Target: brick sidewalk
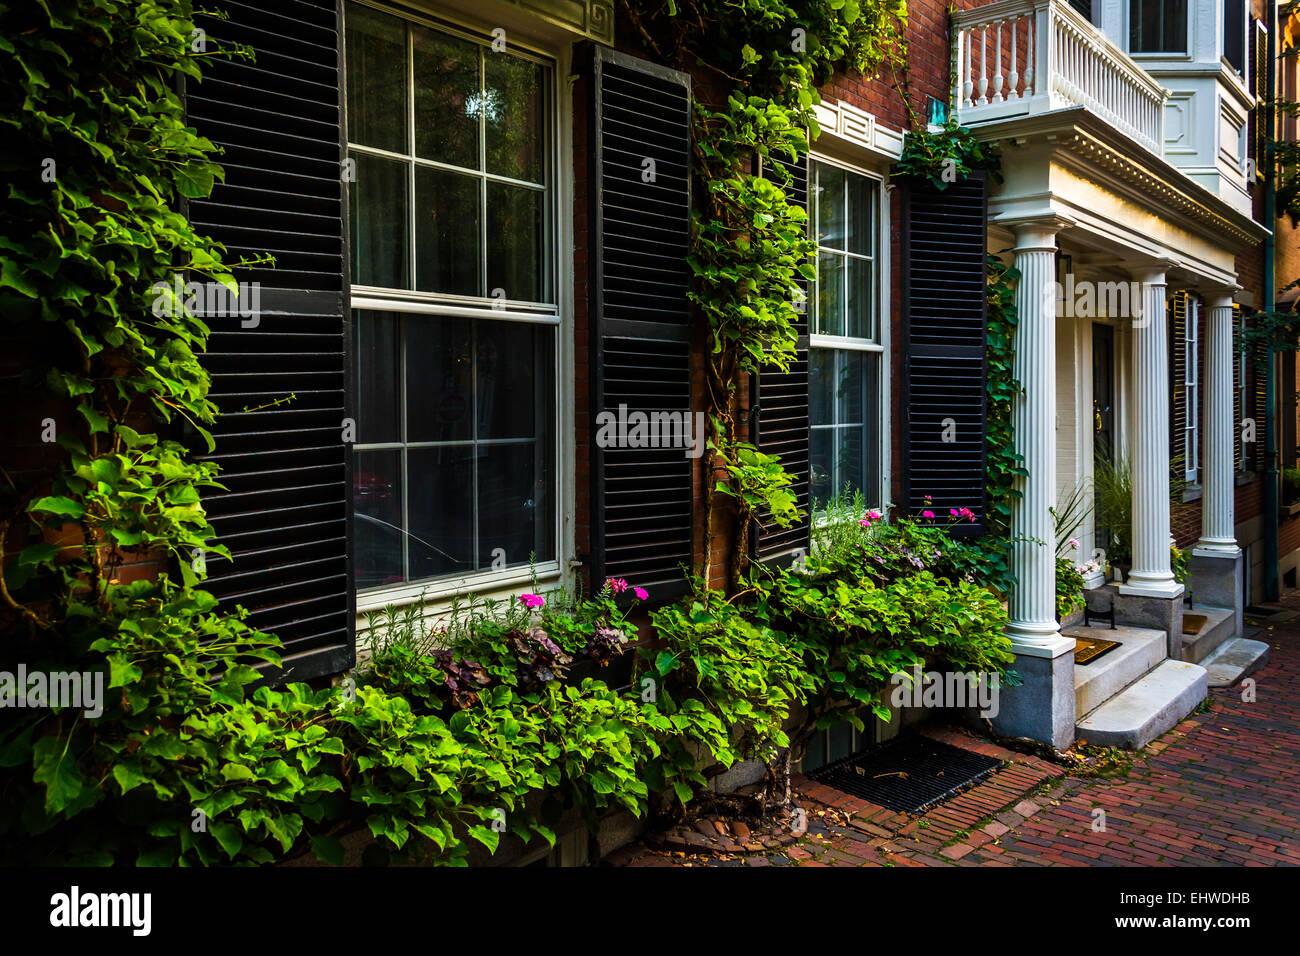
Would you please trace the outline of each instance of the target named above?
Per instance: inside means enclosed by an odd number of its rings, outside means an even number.
[[[1300,623],[1299,619],[1254,636],[1271,644],[1270,664],[1254,675],[1256,701],[1243,702],[1243,687],[1212,690],[1208,704],[1138,755],[1126,774],[1107,778],[1067,776],[1062,766],[1002,748],[949,727],[928,731],[935,738],[1010,761],[984,782],[918,817],[907,817],[798,777],[796,785],[808,815],[808,831],[796,846],[766,855],[717,857],[658,850],[642,842],[625,847],[606,858],[607,866],[1073,866],[1092,865],[1185,866],[1217,865],[1252,866],[1300,865]],[[1290,592],[1284,604],[1300,608],[1300,593]]]

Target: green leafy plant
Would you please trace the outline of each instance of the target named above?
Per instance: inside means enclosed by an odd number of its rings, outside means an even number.
[[[899,177],[917,177],[927,181],[940,191],[955,183],[966,180],[976,171],[987,171],[1000,181],[1000,147],[995,143],[983,143],[969,130],[959,125],[955,118],[949,118],[943,126],[933,129],[919,126],[907,132],[901,154],[892,174]]]
[[[1081,571],[1070,557],[1057,557],[1056,562],[1055,584],[1056,606],[1056,614],[1059,621],[1076,611],[1083,608],[1085,603],[1084,590],[1085,584]]]

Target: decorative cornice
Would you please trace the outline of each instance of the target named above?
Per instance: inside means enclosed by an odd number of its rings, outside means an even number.
[[[972,131],[983,140],[1013,140],[1018,144],[1041,142],[1053,147],[1054,158],[1066,167],[1125,196],[1164,218],[1179,220],[1197,232],[1220,240],[1227,239],[1235,248],[1254,248],[1270,231],[1227,204],[1224,200],[1186,175],[1176,167],[1136,143],[1082,106],[972,126]]]
[[[614,39],[614,0],[505,0],[549,22],[590,39],[611,46]]]

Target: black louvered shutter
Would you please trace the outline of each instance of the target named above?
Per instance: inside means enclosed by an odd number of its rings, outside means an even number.
[[[1242,353],[1236,349],[1236,338],[1234,334],[1233,367],[1233,393],[1232,397],[1234,430],[1233,435],[1233,452],[1234,472],[1240,472],[1246,468],[1243,450],[1242,434],[1244,411],[1242,406],[1243,378],[1243,368]],[[1242,312],[1240,304],[1232,303],[1234,333],[1240,328]]]
[[[784,468],[794,479],[793,489],[805,517],[784,530],[769,520],[771,515],[759,515],[753,540],[753,557],[760,562],[782,564],[808,552],[811,515],[810,484],[810,443],[808,310],[806,306],[795,324],[798,335],[795,357],[785,373],[775,368],[761,372],[753,384],[752,400],[758,408],[751,433],[753,442],[762,452],[778,455]],[[776,156],[766,162],[778,164],[791,176],[788,182],[765,165],[763,175],[783,185],[789,202],[807,211],[809,182],[807,156],[792,162]],[[800,279],[804,304],[809,302],[808,283]]]
[[[226,606],[241,605],[249,610],[249,624],[282,638],[285,669],[279,678],[301,680],[337,672],[354,664],[353,605],[348,539],[349,471],[343,441],[347,288],[345,277],[341,126],[339,13],[335,0],[286,0],[269,10],[256,3],[221,2],[228,19],[200,16],[195,19],[213,41],[250,46],[255,59],[209,58],[203,81],[187,89],[190,123],[222,148],[226,180],[209,199],[189,204],[194,225],[226,245],[231,259],[271,254],[276,265],[236,271],[238,281],[261,284],[261,316],[256,327],[242,329],[240,318],[216,318],[204,363],[212,375],[212,397],[221,410],[214,455],[228,492],[205,496],[204,503],[220,541],[231,549],[233,562],[209,560],[206,586]]]
[[[589,140],[592,189],[591,286],[593,394],[593,436],[598,434],[597,414],[607,411],[691,413],[689,269],[690,207],[689,183],[691,89],[688,75],[593,45]],[[620,577],[651,590],[655,599],[685,590],[683,568],[692,562],[693,470],[696,462],[680,448],[602,448],[592,441],[592,572],[596,586],[607,577]]]
[[[986,228],[986,177],[980,174],[940,190],[923,178],[903,181],[903,295],[905,358],[904,380],[906,417],[903,437],[905,509],[914,516],[927,509],[946,519],[950,509],[971,508],[978,520],[956,524],[955,534],[982,534],[986,527]]]
[[[1186,357],[1187,297],[1185,292],[1176,292],[1167,300],[1167,313],[1169,341],[1170,422],[1169,451],[1171,462],[1185,455],[1185,431],[1187,419]],[[1184,459],[1180,467],[1185,469],[1187,464]]]
[[[1250,406],[1250,414],[1255,422],[1255,442],[1248,454],[1248,467],[1261,475],[1266,467],[1266,437],[1267,381],[1266,376],[1271,356],[1262,349],[1256,348],[1249,353],[1247,357],[1251,375],[1248,399]],[[1246,318],[1247,324],[1253,324],[1253,314]]]

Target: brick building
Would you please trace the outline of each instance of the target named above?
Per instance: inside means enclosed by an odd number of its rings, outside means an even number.
[[[235,560],[209,564],[209,588],[285,640],[291,678],[322,678],[352,666],[366,610],[418,602],[434,617],[457,595],[508,596],[528,587],[625,577],[662,600],[685,590],[682,568],[710,549],[719,585],[738,534],[724,517],[705,541],[705,460],[686,449],[607,446],[597,440],[598,415],[620,409],[690,418],[704,406],[705,338],[688,304],[689,114],[694,77],[648,60],[613,2],[288,0],[204,22],[213,36],[251,45],[257,60],[215,60],[187,100],[194,125],[225,149],[226,183],[189,212],[233,253],[274,253],[277,265],[240,276],[263,287],[259,325],[217,324],[208,360],[217,402],[246,411],[223,417],[216,453],[230,491],[205,502]],[[792,371],[751,383],[751,439],[782,456],[810,513],[838,489],[858,489],[872,506],[915,513],[926,494],[941,506],[983,508],[983,337],[985,252],[1020,268],[1017,445],[1031,472],[1015,517],[1017,587],[1008,604],[1024,687],[1009,695],[1003,730],[1061,744],[1116,693],[1177,673],[1167,692],[1181,712],[1204,696],[1203,658],[1239,634],[1242,608],[1259,594],[1262,456],[1240,424],[1261,415],[1257,372],[1231,349],[1231,329],[1263,304],[1259,186],[1254,173],[1264,9],[1232,0],[1000,0],[949,7],[929,1],[909,4],[907,69],[898,75],[836,77],[821,90],[820,135],[790,197],[808,204],[820,251],[811,312]],[[1134,519],[1124,581],[1105,578],[1106,531],[1085,520],[1074,559],[1104,559],[1088,580],[1090,604],[1141,632],[1102,683],[1075,673],[1071,623],[1055,621],[1052,506],[1093,479],[1100,448],[1132,461]],[[948,114],[1003,149],[1002,183],[973,179],[938,199],[890,180],[907,131]],[[1209,630],[1183,640],[1184,587],[1173,577],[1169,540],[1191,550],[1191,595]],[[808,545],[807,523],[788,531],[755,528],[755,557],[785,561]],[[1169,505],[1163,485],[1176,461],[1182,501]],[[959,438],[943,445],[932,431],[950,418]],[[1099,293],[1085,311],[1073,290]]]

